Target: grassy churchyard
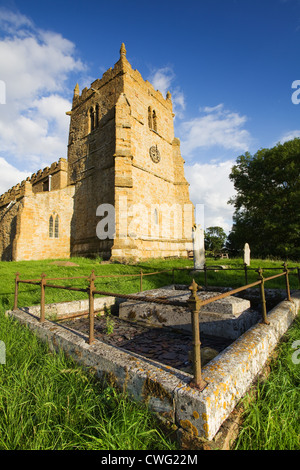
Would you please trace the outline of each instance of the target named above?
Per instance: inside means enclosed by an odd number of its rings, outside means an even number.
[[[161,432],[154,416],[141,404],[134,403],[110,387],[102,387],[92,374],[87,373],[71,359],[60,353],[53,353],[26,328],[21,326],[15,321],[4,316],[4,311],[13,307],[15,273],[19,271],[21,279],[38,279],[44,271],[48,277],[63,277],[88,276],[93,269],[97,275],[141,274],[165,270],[170,272],[143,277],[143,290],[164,286],[173,282],[188,285],[192,279],[188,271],[173,268],[193,267],[193,260],[151,260],[137,264],[102,264],[100,259],[74,258],[66,261],[54,260],[0,263],[0,340],[4,342],[6,352],[5,363],[0,364],[0,450],[94,449],[105,450],[176,450],[176,444]],[[295,347],[296,342],[300,340],[300,323],[298,319],[288,331],[269,364],[270,372],[267,378],[261,381],[242,399],[243,419],[239,437],[235,444],[235,449],[270,449],[295,450],[300,448],[299,397],[300,366]],[[140,290],[140,277],[119,277],[97,279],[96,287],[104,291],[123,293],[134,293]],[[224,269],[208,272],[207,279],[208,285],[237,287],[245,284],[244,270],[232,271]],[[40,304],[40,286],[19,284],[19,306]],[[50,289],[46,290],[46,303],[65,301],[87,297],[84,293]],[[207,266],[226,265],[232,267],[243,267],[242,259],[215,260],[207,258]],[[262,260],[251,260],[251,268],[282,267],[282,261]],[[82,287],[87,286],[85,279],[59,280],[60,284]],[[285,288],[284,277],[266,283],[266,288]],[[294,273],[290,278],[291,289],[298,288],[298,278]],[[257,272],[248,271],[248,283],[257,281]],[[200,285],[204,283],[204,273],[195,278]],[[264,277],[274,275],[274,271],[264,271]],[[288,266],[297,266],[297,262],[290,262]]]

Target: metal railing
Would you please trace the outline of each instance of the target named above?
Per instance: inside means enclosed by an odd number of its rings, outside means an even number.
[[[200,346],[201,348],[200,336],[199,313],[202,307],[213,302],[233,295],[259,285],[260,291],[262,324],[269,325],[267,317],[267,312],[265,294],[265,283],[276,278],[285,277],[286,300],[291,301],[289,278],[289,270],[286,263],[284,263],[282,272],[266,278],[263,275],[263,269],[259,268],[255,270],[258,275],[257,281],[245,285],[214,296],[208,299],[202,300],[197,294],[199,287],[194,278],[189,288],[191,292],[189,299],[186,301],[173,301],[166,299],[104,291],[97,289],[95,285],[96,278],[111,277],[132,277],[140,276],[140,291],[142,291],[142,284],[143,276],[163,273],[173,271],[173,281],[174,279],[174,269],[170,270],[159,271],[151,273],[128,274],[122,275],[98,276],[97,277],[93,270],[90,276],[80,276],[65,278],[47,278],[43,272],[40,279],[22,280],[19,273],[16,273],[15,282],[14,310],[18,309],[18,300],[19,284],[21,283],[41,286],[40,300],[40,316],[39,320],[41,323],[45,322],[45,290],[49,288],[60,289],[87,293],[89,302],[89,309],[88,313],[89,321],[89,332],[87,342],[91,345],[95,342],[94,331],[94,320],[95,314],[94,301],[95,295],[108,296],[129,300],[135,300],[139,302],[145,302],[189,308],[191,315],[193,352],[192,356],[193,368],[193,378],[190,384],[193,387],[201,391],[205,388],[206,384],[202,378]],[[52,284],[47,281],[77,279],[86,279],[89,284],[86,288],[75,287]],[[300,268],[292,268],[298,270],[298,280]],[[265,268],[267,271],[271,268]]]

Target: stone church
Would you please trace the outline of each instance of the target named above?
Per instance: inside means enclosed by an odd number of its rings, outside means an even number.
[[[0,256],[2,260],[29,260],[63,258],[74,256],[100,256],[104,259],[136,259],[166,257],[187,257],[188,251],[192,249],[192,228],[194,224],[194,207],[189,198],[189,186],[184,175],[184,162],[180,150],[180,142],[174,135],[172,102],[170,92],[164,97],[132,67],[126,57],[125,45],[121,44],[119,61],[81,93],[77,84],[74,90],[72,110],[66,113],[70,116],[70,125],[67,160],[62,158],[13,187],[0,197]]]

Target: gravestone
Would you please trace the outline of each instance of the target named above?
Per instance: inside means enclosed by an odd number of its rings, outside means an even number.
[[[199,269],[203,269],[203,268],[205,264],[205,253],[204,234],[204,230],[202,229],[200,224],[197,225],[195,224],[192,230],[193,246],[194,268],[195,270]]]
[[[245,265],[250,266],[250,248],[248,243],[245,243],[244,248],[244,264],[247,264]]]

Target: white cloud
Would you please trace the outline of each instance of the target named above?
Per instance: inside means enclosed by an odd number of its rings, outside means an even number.
[[[64,95],[70,96],[66,82],[72,73],[85,70],[85,66],[76,56],[75,45],[60,34],[54,32],[38,29],[29,18],[24,15],[0,8],[0,28],[2,35],[0,42],[0,80],[5,83],[6,95],[5,100],[6,104],[0,105],[0,157],[8,161],[12,164],[33,172],[66,155],[69,118],[64,114],[71,108],[71,101],[65,98]],[[4,174],[0,173],[0,188],[9,189],[11,178],[3,182]]]
[[[167,91],[169,91],[171,87],[171,84],[175,77],[175,75],[171,67],[162,67],[164,68],[157,69],[153,71],[152,72],[151,77],[149,81],[151,82],[155,89],[156,89],[160,90],[164,97],[166,95]]]
[[[154,88],[160,91],[165,98],[168,91],[170,92],[172,96],[173,110],[176,116],[183,117],[183,112],[185,108],[185,99],[184,94],[181,89],[177,86],[173,87],[173,83],[176,78],[176,76],[171,66],[168,66],[152,70],[149,80],[152,84]]]
[[[10,188],[15,185],[26,179],[31,173],[20,171],[16,168],[8,163],[4,158],[0,157],[0,194],[2,194]]]
[[[232,217],[234,210],[233,206],[226,203],[235,193],[233,183],[229,180],[229,176],[232,167],[236,162],[232,160],[228,160],[220,163],[207,163],[203,164],[197,163],[185,166],[185,174],[187,179],[190,184],[190,198],[194,205],[204,205],[204,229],[213,226],[220,226],[228,233],[232,226]]]
[[[1,79],[6,82],[7,104],[13,104],[22,109],[30,104],[31,100],[35,98],[37,95],[54,92],[63,91],[65,82],[70,72],[83,69],[82,63],[73,57],[74,51],[74,45],[60,35],[55,33],[43,33],[38,30],[34,36],[18,37],[19,36],[7,37],[0,41]]]
[[[149,81],[165,95],[169,89],[172,94],[173,103],[182,121],[176,126],[181,142],[181,151],[185,160],[197,155],[196,150],[219,151],[219,156],[208,163],[185,164],[185,176],[190,184],[190,197],[194,205],[198,206],[198,213],[202,219],[202,204],[204,208],[204,220],[199,220],[198,223],[204,223],[204,229],[213,226],[221,226],[228,234],[232,227],[232,218],[234,211],[234,207],[226,203],[235,193],[233,184],[228,177],[235,162],[232,158],[219,162],[225,151],[242,152],[249,150],[251,139],[250,133],[244,128],[247,121],[247,117],[226,109],[222,103],[215,106],[206,106],[199,109],[199,116],[189,120],[185,120],[182,112],[185,108],[184,96],[179,88],[172,89],[172,85],[175,79],[175,75],[171,67],[164,67],[153,71]]]
[[[293,130],[285,133],[279,140],[280,143],[282,144],[290,140],[292,140],[297,137],[298,139],[300,136],[300,130]],[[274,146],[278,143],[276,142],[275,144],[274,142]]]
[[[18,12],[14,12],[5,8],[0,8],[0,28],[4,31],[10,34],[15,34],[17,28],[21,28],[18,34],[24,34],[23,32],[26,27],[30,28],[34,27],[32,21],[26,16]]]
[[[58,95],[52,95],[34,100],[31,108],[27,109],[23,114],[15,114],[12,119],[6,120],[0,120],[0,129],[1,149],[7,153],[11,153],[20,158],[26,157],[26,163],[35,165],[40,161],[40,165],[48,164],[66,154],[69,120],[65,113],[70,109],[71,103],[67,100]]]
[[[214,107],[205,107],[200,110],[201,116],[189,120],[182,123],[179,130],[181,135],[181,145],[182,151],[185,157],[190,157],[198,148],[209,148],[217,146],[227,150],[240,151],[244,152],[248,150],[251,140],[249,132],[243,127],[247,120],[246,116],[242,116],[237,113],[224,109],[224,104],[220,104]]]

